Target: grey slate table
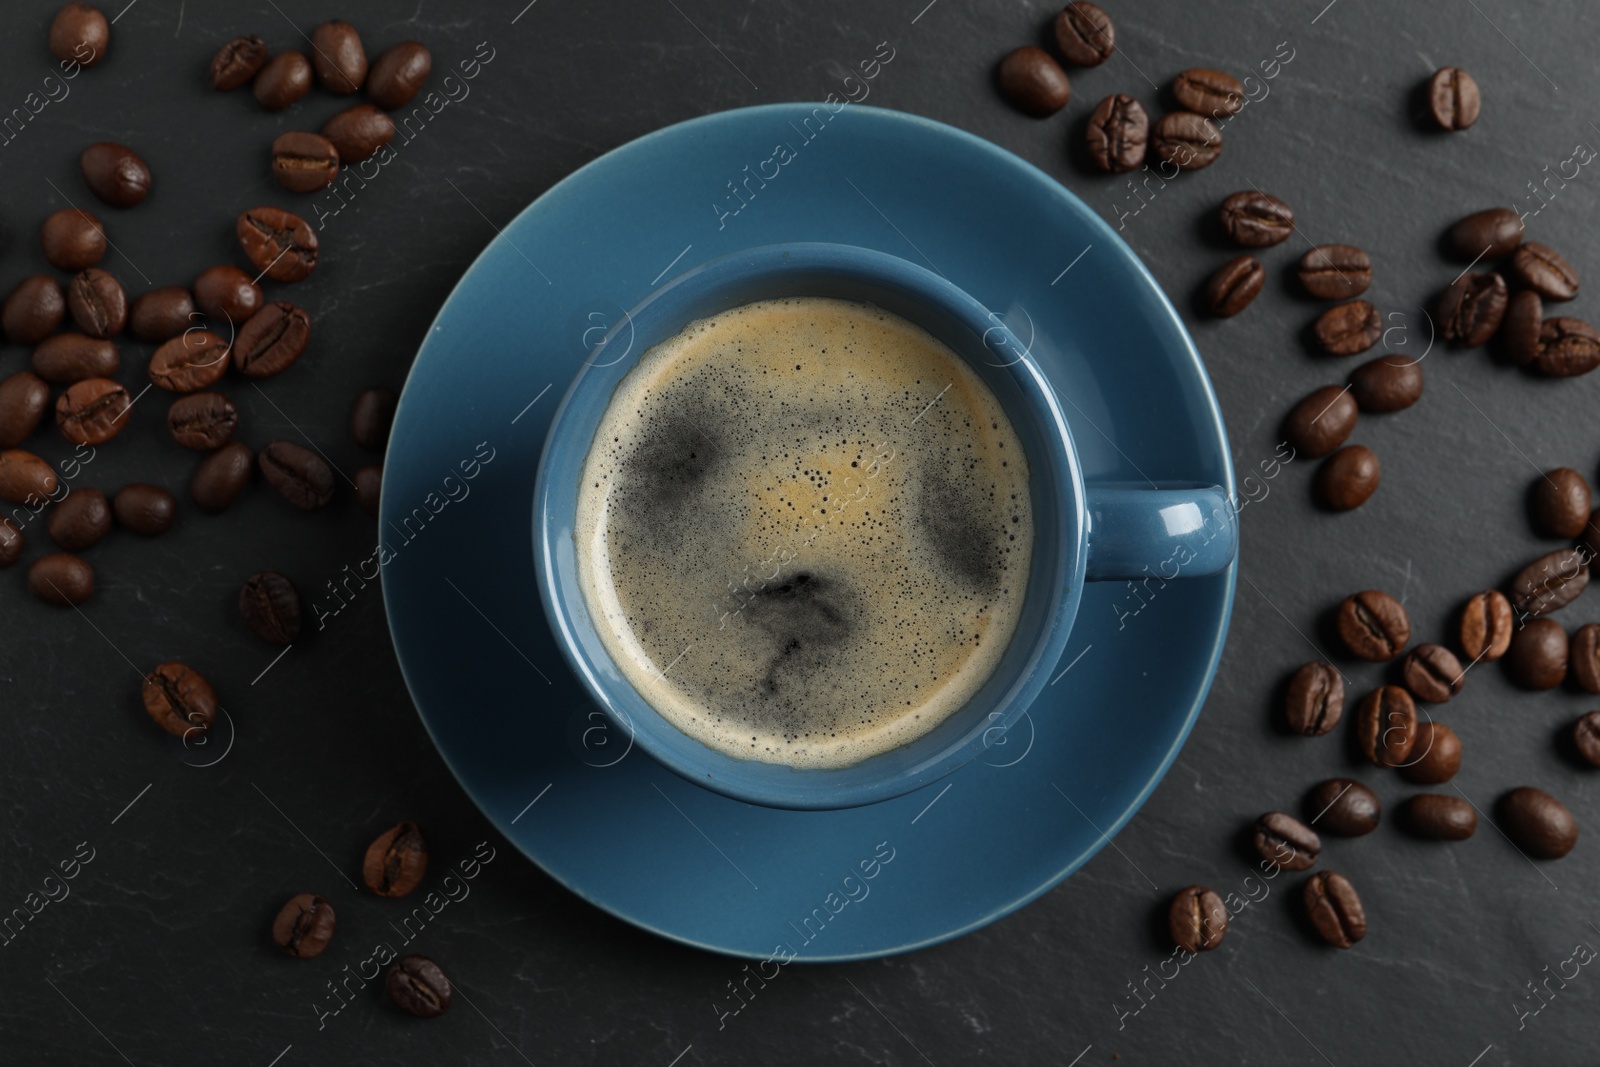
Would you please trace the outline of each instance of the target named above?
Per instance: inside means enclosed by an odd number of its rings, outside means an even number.
[[[1294,739],[1273,726],[1282,679],[1327,640],[1327,610],[1348,592],[1379,585],[1404,598],[1420,636],[1443,640],[1459,602],[1549,548],[1526,527],[1523,497],[1537,469],[1565,465],[1600,474],[1599,378],[1538,382],[1477,352],[1433,350],[1424,400],[1407,414],[1363,420],[1357,435],[1383,457],[1383,488],[1363,510],[1334,517],[1310,505],[1311,461],[1285,466],[1244,513],[1242,580],[1231,638],[1205,714],[1170,774],[1116,843],[1036,904],[958,942],[878,962],[790,969],[719,1030],[729,961],[660,941],[587,906],[513,853],[456,787],[409,705],[373,587],[307,650],[296,649],[251,686],[272,655],[240,627],[231,604],[241,577],[261,567],[314,576],[364,554],[372,529],[348,493],[326,512],[297,516],[259,486],[222,521],[185,520],[156,543],[118,534],[91,551],[102,587],[82,614],[35,603],[17,566],[0,579],[0,910],[23,905],[61,861],[81,861],[71,888],[0,946],[0,1063],[11,1064],[922,1064],[1593,1064],[1600,974],[1567,962],[1578,944],[1599,945],[1600,780],[1562,751],[1557,736],[1591,702],[1571,692],[1518,693],[1492,665],[1477,668],[1447,714],[1467,752],[1456,786],[1486,812],[1505,788],[1538,783],[1566,800],[1586,827],[1575,853],[1559,863],[1530,863],[1485,821],[1471,841],[1445,846],[1411,840],[1390,826],[1327,851],[1366,895],[1373,932],[1347,954],[1318,946],[1297,917],[1291,875],[1236,917],[1224,946],[1160,985],[1165,897],[1192,881],[1235,890],[1253,870],[1240,830],[1330,774],[1354,774],[1396,805],[1405,783],[1352,763],[1342,744]],[[253,444],[302,429],[347,468],[365,461],[344,429],[351,396],[369,385],[399,386],[427,325],[459,274],[504,222],[563,175],[610,148],[669,123],[728,107],[823,96],[849,60],[887,37],[899,50],[870,102],[956,124],[1033,160],[1117,224],[1191,322],[1223,404],[1241,474],[1274,455],[1280,417],[1305,393],[1346,373],[1310,356],[1297,338],[1314,313],[1281,279],[1304,240],[1271,251],[1272,283],[1241,318],[1207,322],[1189,310],[1203,278],[1227,257],[1207,221],[1222,196],[1253,183],[1292,202],[1305,240],[1358,242],[1378,264],[1371,297],[1425,343],[1423,307],[1460,268],[1439,258],[1436,235],[1459,213],[1499,203],[1539,208],[1529,189],[1600,138],[1600,7],[1568,3],[1171,0],[1113,3],[1120,55],[1080,75],[1067,114],[1039,122],[1007,110],[989,87],[993,62],[1042,33],[1051,5],[990,0],[636,0],[455,1],[137,0],[119,15],[110,59],[0,138],[0,283],[41,270],[36,226],[69,199],[92,208],[75,163],[84,144],[104,138],[133,143],[157,172],[157,191],[135,211],[104,210],[118,247],[107,262],[136,292],[232,259],[231,216],[247,200],[272,198],[264,147],[281,129],[315,127],[343,104],[320,92],[278,117],[203,87],[208,57],[225,38],[254,30],[282,49],[328,16],[353,20],[374,46],[415,36],[449,64],[489,41],[495,64],[345,212],[323,268],[295,294],[315,318],[317,375],[288,375],[267,394],[234,387]],[[348,872],[372,833],[405,814],[425,823],[440,855],[465,855],[486,839],[499,855],[416,947],[446,963],[467,997],[442,1021],[414,1024],[370,989],[318,1030],[312,986],[285,969],[262,932],[286,891],[330,879],[320,848]],[[1229,132],[1222,162],[1164,187],[1136,213],[1123,181],[1089,173],[1070,149],[1098,98],[1122,90],[1158,109],[1168,79],[1193,65],[1251,72],[1287,42],[1294,56]],[[179,654],[235,681],[238,747],[212,769],[184,766],[139,709],[137,673]],[[1600,170],[1588,165],[1554,191],[1528,225],[1600,288]],[[0,117],[46,85],[49,3],[13,0],[0,16]],[[82,475],[104,489],[144,478],[182,490],[195,459],[162,439],[158,404]],[[1482,121],[1457,138],[1422,132],[1413,115],[1416,85],[1444,63],[1472,70],[1484,89]],[[33,444],[54,461],[71,451],[46,428]],[[374,919],[352,919],[344,936],[377,939]],[[1600,296],[1588,291],[1572,312],[1600,320]],[[1569,627],[1598,616],[1593,601],[1566,610]],[[27,351],[10,345],[0,372],[26,365]]]

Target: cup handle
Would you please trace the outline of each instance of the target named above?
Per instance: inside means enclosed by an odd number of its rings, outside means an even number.
[[[1235,560],[1238,548],[1238,513],[1227,493],[1221,487],[1130,487],[1090,486],[1087,490],[1088,530],[1086,580],[1095,581],[1155,578],[1162,580],[1217,574]]]

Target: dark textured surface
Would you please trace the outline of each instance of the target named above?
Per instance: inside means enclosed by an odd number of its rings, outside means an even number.
[[[1530,530],[1524,499],[1537,468],[1570,465],[1593,477],[1600,457],[1593,423],[1598,376],[1566,382],[1534,381],[1483,353],[1434,349],[1424,364],[1428,390],[1415,409],[1361,420],[1352,439],[1378,451],[1383,487],[1363,509],[1337,517],[1310,505],[1311,460],[1247,486],[1237,615],[1221,672],[1197,730],[1163,785],[1117,840],[1076,876],[1016,915],[954,943],[896,959],[837,967],[788,968],[739,1013],[723,1019],[731,962],[660,941],[601,914],[549,881],[494,834],[447,774],[410,707],[374,588],[262,675],[278,652],[254,638],[236,615],[243,578],[263,568],[294,575],[308,597],[342,562],[362,558],[373,534],[345,484],[331,507],[308,516],[258,483],[225,517],[201,515],[182,492],[197,458],[163,436],[167,396],[149,393],[73,483],[108,490],[147,479],[182,498],[179,525],[149,543],[122,530],[89,552],[100,587],[82,613],[39,605],[25,592],[24,565],[46,550],[42,518],[28,527],[25,561],[0,575],[0,905],[8,913],[77,851],[94,858],[0,949],[0,1063],[1588,1063],[1600,984],[1574,946],[1597,946],[1594,773],[1564,751],[1557,737],[1592,703],[1568,691],[1519,693],[1495,665],[1471,670],[1464,693],[1435,713],[1461,735],[1464,769],[1452,785],[1486,813],[1509,787],[1535,784],[1566,801],[1587,830],[1561,862],[1527,861],[1488,822],[1456,845],[1412,840],[1388,820],[1365,839],[1326,841],[1321,867],[1345,873],[1363,894],[1371,931],[1343,954],[1316,944],[1297,906],[1303,874],[1264,883],[1270,894],[1234,915],[1226,941],[1178,970],[1163,932],[1167,898],[1183,885],[1262,896],[1243,839],[1264,810],[1299,811],[1303,792],[1323,777],[1348,774],[1372,785],[1390,811],[1416,789],[1351,760],[1343,729],[1318,741],[1290,736],[1276,724],[1287,675],[1329,640],[1328,611],[1349,591],[1381,586],[1411,610],[1416,640],[1448,640],[1458,604],[1553,547]],[[1430,329],[1420,308],[1461,269],[1439,258],[1437,238],[1460,213],[1499,203],[1535,208],[1527,183],[1600,140],[1591,5],[1405,4],[1341,1],[1105,5],[1117,21],[1119,54],[1094,71],[1072,71],[1075,100],[1041,122],[1010,112],[990,85],[993,62],[1017,44],[1041,40],[1053,7],[1005,3],[135,2],[114,25],[111,57],[70,83],[70,94],[11,124],[0,148],[0,283],[42,270],[38,223],[69,200],[100,214],[118,248],[103,263],[134,291],[186,281],[216,261],[242,263],[231,235],[236,212],[265,202],[311,210],[272,184],[266,146],[281,131],[317,126],[351,101],[318,92],[277,116],[203,85],[211,53],[236,33],[260,32],[277,50],[331,15],[355,22],[374,56],[387,44],[415,36],[435,51],[435,79],[487,41],[495,59],[454,103],[322,231],[324,261],[310,281],[271,291],[312,313],[313,347],[283,379],[224,382],[252,448],[305,433],[347,472],[374,458],[348,441],[348,405],[361,388],[400,385],[426,324],[495,227],[576,166],[640,134],[709,110],[824,95],[875,42],[888,39],[897,58],[873,86],[872,103],[938,118],[999,142],[1059,177],[1116,224],[1193,323],[1232,432],[1241,477],[1273,455],[1281,416],[1307,391],[1340,379],[1360,361],[1314,358],[1300,341],[1319,306],[1292,295],[1291,267],[1310,242],[1346,241],[1368,249],[1376,266],[1369,296],[1418,353]],[[475,853],[495,856],[408,949],[438,959],[457,984],[456,1006],[441,1020],[417,1021],[390,1007],[375,982],[318,1028],[324,984],[392,935],[391,911],[346,881],[371,838],[403,817],[425,826],[438,873]],[[1222,159],[1136,199],[1121,179],[1085,171],[1078,147],[1086,115],[1104,94],[1127,91],[1162,113],[1160,84],[1197,65],[1241,75],[1280,52],[1294,57],[1228,128]],[[1254,184],[1292,203],[1303,235],[1264,253],[1269,285],[1245,313],[1224,323],[1194,319],[1195,292],[1230,252],[1221,247],[1211,213],[1232,192]],[[137,679],[152,663],[179,657],[206,672],[237,725],[235,746],[187,751],[144,717]],[[51,4],[9,4],[0,19],[0,116],[58,89],[44,45]],[[1600,174],[1591,165],[1528,221],[1588,282],[1600,285]],[[88,142],[130,142],[150,162],[155,190],[126,212],[93,203],[76,169]],[[317,891],[337,901],[339,930],[317,961],[286,960],[268,937],[270,919],[289,895]],[[1454,136],[1426,133],[1417,89],[1437,65],[1456,64],[1477,76],[1484,114],[1474,129]],[[148,347],[125,341],[122,380],[138,388]],[[53,462],[72,451],[47,424],[28,442]],[[1343,662],[1354,700],[1387,676]],[[1596,616],[1591,593],[1560,614],[1569,629]],[[1558,312],[1600,319],[1591,291]],[[26,350],[0,352],[0,372],[25,366]]]

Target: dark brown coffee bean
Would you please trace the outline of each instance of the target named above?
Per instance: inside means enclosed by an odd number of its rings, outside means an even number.
[[[1358,746],[1366,757],[1379,767],[1395,767],[1403,765],[1409,756],[1418,736],[1418,717],[1411,695],[1403,688],[1396,686],[1383,686],[1368,695],[1358,704],[1355,715],[1355,727]]]
[[[1415,835],[1431,839],[1459,841],[1472,837],[1477,827],[1477,815],[1470,803],[1460,797],[1438,794],[1421,794],[1412,797],[1403,805],[1401,813],[1402,821]]]
[[[260,572],[247,578],[239,596],[239,610],[247,625],[261,640],[278,645],[290,645],[299,636],[302,615],[301,601],[297,590],[288,578],[276,572]]]
[[[37,598],[49,604],[63,607],[81,605],[94,593],[95,583],[93,568],[78,556],[62,552],[41,556],[30,565],[27,577],[29,589]]]
[[[342,164],[348,165],[366,160],[391,141],[395,133],[395,126],[388,114],[371,104],[359,104],[336,114],[325,124],[321,132],[335,146]]]
[[[1195,68],[1181,72],[1172,82],[1172,92],[1175,100],[1181,109],[1214,119],[1237,114],[1245,104],[1244,87],[1237,79],[1226,73],[1211,69]]]
[[[1460,347],[1475,347],[1487,344],[1500,327],[1508,302],[1508,291],[1504,279],[1494,271],[1461,276],[1446,289],[1440,299],[1437,311],[1440,322],[1440,337]]]
[[[1381,816],[1381,806],[1377,797],[1369,788],[1359,782],[1344,778],[1333,778],[1319,783],[1308,793],[1305,803],[1309,824],[1335,836],[1344,837],[1363,836],[1377,827]]]
[[[1569,604],[1583,592],[1589,581],[1588,559],[1584,551],[1577,548],[1565,548],[1544,555],[1527,565],[1513,580],[1510,600],[1518,612],[1536,615],[1557,611]]]
[[[99,268],[89,268],[78,274],[67,287],[67,304],[69,312],[80,330],[91,337],[104,339],[112,337],[121,332],[127,321],[127,303],[124,289],[114,276]]]
[[[259,310],[264,301],[264,293],[260,286],[254,283],[250,275],[232,265],[219,264],[202,271],[194,281],[192,288],[195,304],[202,313],[216,320],[225,320],[236,328]]]
[[[19,371],[0,381],[0,449],[12,449],[27,439],[38,426],[49,406],[50,390],[45,380],[30,371]]]
[[[1358,416],[1357,405],[1349,389],[1337,386],[1325,386],[1308,395],[1291,411],[1284,424],[1284,435],[1299,455],[1309,458],[1319,458],[1330,453],[1343,444],[1355,427]]]
[[[265,306],[248,321],[240,331],[233,347],[233,361],[236,368],[247,377],[262,378],[281,373],[298,359],[308,344],[311,327],[309,317],[303,310],[288,302],[277,301]]]
[[[296,51],[278,53],[266,63],[255,77],[252,92],[259,105],[267,111],[275,112],[285,109],[304,97],[311,87],[313,75],[311,63],[303,53]]]
[[[208,681],[198,672],[184,664],[175,661],[158,664],[145,678],[142,693],[143,705],[153,721],[168,733],[183,739],[193,732],[206,732],[216,720],[217,702],[214,690]]]
[[[1435,704],[1443,703],[1459,693],[1464,683],[1464,672],[1458,659],[1451,651],[1439,644],[1425,643],[1417,646],[1408,653],[1402,663],[1402,676],[1406,687],[1417,700]]]
[[[1180,891],[1173,899],[1169,908],[1169,931],[1174,943],[1185,951],[1193,953],[1215,949],[1221,942],[1228,928],[1228,914],[1221,897],[1208,887],[1190,886]]]
[[[1071,94],[1069,79],[1058,63],[1045,50],[1032,46],[1022,46],[1007,54],[997,67],[996,78],[1001,95],[1017,110],[1035,117],[1046,117],[1066,106]]]
[[[1225,234],[1233,243],[1244,247],[1257,248],[1273,246],[1287,239],[1294,231],[1294,215],[1292,209],[1282,200],[1259,191],[1252,190],[1233,193],[1223,201],[1218,215]]]
[[[1531,517],[1535,531],[1544,536],[1569,539],[1581,536],[1586,530],[1591,509],[1591,490],[1581,473],[1571,468],[1559,468],[1546,473],[1534,483],[1531,504]]]
[[[13,503],[33,505],[53,496],[60,480],[48,462],[31,452],[14,448],[0,451],[0,499]]]
[[[147,368],[150,379],[159,387],[171,392],[188,393],[206,389],[222,377],[228,367],[229,345],[222,337],[208,331],[191,328],[161,345],[152,356]]]
[[[104,58],[109,47],[110,25],[104,14],[94,6],[80,2],[70,2],[59,9],[51,24],[49,35],[49,45],[52,55],[64,64],[76,63],[85,68],[94,66]]]
[[[1471,262],[1481,258],[1492,260],[1511,254],[1522,241],[1524,224],[1519,213],[1509,208],[1497,207],[1478,212],[1458,220],[1446,234],[1446,246],[1451,255],[1458,259]]]
[[[244,85],[257,75],[268,60],[269,50],[264,40],[256,34],[235,37],[223,45],[213,58],[210,68],[210,83],[214,89],[221,91],[231,91]]]
[[[338,95],[347,95],[358,91],[366,81],[368,73],[368,60],[359,34],[350,23],[335,19],[321,24],[314,30],[311,38],[313,67],[318,81],[324,89]]]
[[[418,826],[414,822],[404,821],[392,827],[376,838],[366,850],[363,863],[363,879],[370,890],[381,896],[394,898],[405,897],[420,884],[426,873],[429,856],[427,844]]]
[[[1600,332],[1583,320],[1571,317],[1553,317],[1545,320],[1541,325],[1536,362],[1538,369],[1546,375],[1565,377],[1585,374],[1600,366]]]
[[[1591,561],[1600,559],[1600,507],[1591,514],[1583,536],[1585,548]]]
[[[1500,800],[1499,811],[1502,829],[1523,852],[1533,857],[1550,859],[1561,858],[1570,852],[1578,839],[1578,827],[1570,810],[1554,797],[1536,788],[1520,787],[1509,792]]]
[[[251,209],[241,214],[236,222],[236,233],[244,253],[258,272],[275,281],[292,282],[304,280],[318,264],[319,243],[315,233],[307,222],[297,215],[275,207],[264,206]]]
[[[1329,308],[1320,315],[1313,325],[1313,334],[1318,347],[1323,354],[1331,356],[1348,356],[1367,351],[1377,343],[1383,332],[1381,316],[1375,306],[1364,300],[1356,300]]]
[[[114,381],[103,378],[89,378],[69,386],[56,401],[56,417],[58,428],[66,439],[75,444],[99,445],[113,438],[125,428],[132,401],[125,387]]]
[[[1569,642],[1565,630],[1554,620],[1538,618],[1529,621],[1514,635],[1506,661],[1508,669],[1515,681],[1528,689],[1549,690],[1561,684],[1568,670]]]
[[[93,338],[81,333],[64,333],[48,338],[35,348],[31,361],[34,371],[46,381],[64,385],[95,377],[109,377],[120,369],[120,356],[116,345],[110,340]]]
[[[335,910],[325,898],[311,893],[301,893],[289,899],[275,918],[272,927],[273,942],[289,956],[302,959],[314,958],[323,952],[334,934],[336,919]]]
[[[170,406],[167,418],[169,430],[175,442],[184,447],[202,451],[212,451],[228,443],[237,429],[239,418],[236,408],[226,396],[212,392],[203,392],[178,397]]]
[[[1579,628],[1572,636],[1569,648],[1569,667],[1573,677],[1581,689],[1590,693],[1600,693],[1600,624],[1590,623]]]
[[[381,452],[386,445],[399,398],[391,388],[379,387],[366,390],[358,395],[352,407],[350,419],[350,429],[353,440],[362,448]]]
[[[1500,337],[1506,351],[1519,365],[1533,365],[1539,357],[1540,335],[1543,319],[1543,303],[1539,294],[1531,290],[1520,290],[1510,296],[1502,323]]]
[[[369,464],[358,469],[354,474],[355,489],[358,502],[361,507],[369,516],[377,517],[379,510],[382,470],[381,464]]]
[[[1316,474],[1314,490],[1319,501],[1327,508],[1337,511],[1351,510],[1364,504],[1377,489],[1381,479],[1381,467],[1377,458],[1370,448],[1362,445],[1351,445],[1343,448],[1323,461]]]
[[[33,275],[23,280],[9,295],[0,311],[0,325],[7,339],[15,343],[27,345],[36,344],[48,337],[61,325],[66,313],[65,296],[59,284],[50,275]]]
[[[177,507],[175,498],[165,488],[145,483],[132,483],[119,490],[112,499],[112,509],[117,522],[126,529],[146,537],[157,536],[169,530],[175,521]]]
[[[1321,736],[1327,734],[1337,725],[1342,715],[1345,693],[1344,681],[1338,671],[1329,663],[1316,661],[1304,664],[1296,672],[1290,682],[1286,704],[1286,717],[1291,729],[1304,736]]]
[[[1600,711],[1591,711],[1576,720],[1573,727],[1573,742],[1580,755],[1591,765],[1600,767]]]
[[[9,518],[0,517],[0,569],[9,567],[16,563],[23,553],[25,546],[25,541],[21,528]]]
[[[1204,295],[1208,309],[1215,317],[1230,317],[1237,314],[1250,304],[1259,293],[1265,281],[1265,270],[1260,261],[1253,256],[1246,254],[1235,258],[1218,269],[1207,282]]]
[[[1071,0],[1056,17],[1054,28],[1056,43],[1066,61],[1076,66],[1091,67],[1104,63],[1115,51],[1115,27],[1108,15],[1097,5],[1086,0]]]
[[[79,271],[92,267],[102,259],[107,248],[107,241],[102,225],[97,218],[77,208],[59,210],[47,217],[41,228],[40,241],[45,259],[52,265],[64,271]]]
[[[1254,846],[1263,861],[1293,871],[1308,869],[1316,863],[1321,850],[1321,842],[1317,834],[1299,820],[1280,812],[1270,812],[1260,817],[1255,826],[1253,837]]]
[[[110,506],[102,491],[94,488],[81,488],[73,490],[50,510],[45,528],[52,541],[64,552],[81,552],[100,542],[111,531],[112,517]]]
[[[1404,607],[1394,598],[1379,590],[1366,590],[1346,598],[1337,611],[1337,629],[1342,642],[1353,655],[1361,659],[1377,662],[1392,660],[1405,648],[1411,633],[1411,625]]]
[[[1372,270],[1370,257],[1363,249],[1347,244],[1329,244],[1316,247],[1305,253],[1300,260],[1297,273],[1300,283],[1308,294],[1321,299],[1348,300],[1366,291],[1370,284]]]
[[[273,441],[263,448],[258,457],[258,464],[265,479],[286,501],[303,510],[314,510],[326,505],[332,498],[335,486],[333,469],[316,453],[293,442]]]
[[[1159,158],[1183,170],[1197,170],[1207,167],[1220,156],[1223,146],[1222,133],[1209,119],[1197,114],[1179,111],[1167,114],[1157,122],[1150,145]]]
[[[1100,170],[1110,173],[1126,173],[1137,169],[1144,163],[1149,137],[1149,121],[1146,111],[1136,99],[1121,93],[1105,97],[1092,113],[1086,131],[1087,150],[1091,160]]]
[[[385,988],[392,1002],[409,1014],[421,1018],[434,1018],[447,1012],[452,1002],[452,991],[448,979],[434,961],[418,954],[400,958],[386,973]]]
[[[1478,85],[1469,73],[1454,67],[1442,67],[1430,78],[1428,94],[1430,113],[1440,128],[1447,131],[1458,131],[1470,127],[1477,121],[1480,111],[1480,94]]]
[[[1511,262],[1511,274],[1517,282],[1548,300],[1565,301],[1573,299],[1577,294],[1579,287],[1578,275],[1569,263],[1554,250],[1539,242],[1526,241],[1516,249]]]
[[[206,457],[196,470],[189,487],[191,499],[201,510],[210,513],[218,513],[227,509],[249,483],[255,456],[243,442],[234,441]]]
[[[302,193],[314,192],[332,183],[337,176],[340,165],[339,155],[331,141],[319,134],[302,131],[292,131],[275,138],[272,147],[271,171],[281,186],[293,192]]]
[[[1449,727],[1431,720],[1419,721],[1417,739],[1410,754],[1400,768],[1402,775],[1409,781],[1420,784],[1438,784],[1451,780],[1459,770],[1461,759],[1461,744],[1459,738]]]
[[[1346,878],[1336,872],[1324,870],[1312,875],[1305,885],[1303,899],[1309,919],[1321,938],[1334,947],[1346,949],[1365,937],[1367,930],[1367,921],[1362,904],[1354,888]]]
[[[1505,596],[1497,590],[1489,590],[1478,594],[1468,601],[1462,615],[1459,632],[1461,649],[1473,664],[1481,660],[1497,660],[1505,655],[1511,644],[1514,623],[1511,605]]]
[[[186,287],[171,286],[148,291],[135,300],[130,309],[128,327],[133,336],[143,342],[159,344],[176,336],[195,323],[196,306],[192,295]]]
[[[84,150],[80,158],[80,167],[86,183],[92,192],[102,201],[113,206],[125,208],[136,205],[148,195],[152,180],[148,166],[130,147],[113,142],[96,142]]]
[[[1362,411],[1370,413],[1387,413],[1407,409],[1421,398],[1424,383],[1419,361],[1406,356],[1389,354],[1375,358],[1353,371],[1350,377],[1351,394]]]

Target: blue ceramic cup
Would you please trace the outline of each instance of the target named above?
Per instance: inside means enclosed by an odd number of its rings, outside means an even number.
[[[652,292],[595,346],[554,416],[539,466],[534,497],[536,568],[542,604],[570,664],[606,715],[654,759],[692,782],[737,799],[766,806],[810,810],[844,808],[881,801],[916,790],[956,770],[983,751],[987,737],[1014,724],[1045,686],[1063,654],[1086,581],[1156,577],[1163,581],[1217,573],[1230,565],[1237,551],[1237,515],[1225,491],[1215,486],[1086,485],[1068,426],[1055,393],[1034,360],[999,318],[946,279],[896,257],[853,246],[811,243],[750,248],[695,267]],[[1005,409],[1028,457],[1035,540],[1027,591],[1014,635],[995,672],[967,704],[924,735],[894,749],[840,769],[795,768],[730,756],[686,735],[653,709],[629,682],[603,644],[579,584],[574,528],[582,466],[617,385],[649,348],[678,334],[690,323],[748,303],[780,297],[829,297],[873,304],[922,327],[967,361]]]

